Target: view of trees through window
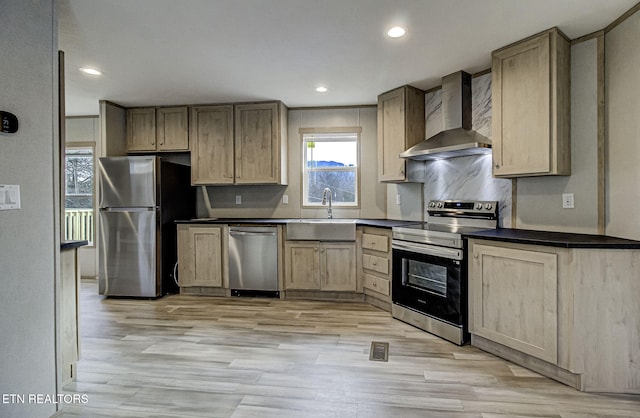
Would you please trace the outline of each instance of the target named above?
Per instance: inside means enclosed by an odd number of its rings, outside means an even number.
[[[328,187],[332,192],[333,206],[358,206],[358,135],[354,133],[314,133],[312,134],[303,134],[304,162],[304,179],[303,186],[304,206],[316,206],[321,204],[324,189]]]
[[[89,147],[87,148],[67,148],[65,155],[65,239],[72,240],[84,240],[93,241],[93,224],[94,160],[93,149]]]

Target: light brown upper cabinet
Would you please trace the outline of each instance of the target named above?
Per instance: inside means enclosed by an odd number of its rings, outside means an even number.
[[[233,125],[233,105],[219,105],[217,106],[200,106],[191,108],[190,119],[191,160],[192,174],[192,184],[196,185],[219,184],[234,184],[234,148]]]
[[[127,152],[151,152],[156,150],[156,118],[155,107],[150,108],[135,108],[127,109]]]
[[[287,184],[286,150],[287,146],[287,108],[280,102],[212,106],[191,107],[190,139],[191,143],[192,181],[193,185],[252,184]]]
[[[287,149],[287,108],[280,102],[272,102],[268,103],[244,104],[235,105],[235,184],[287,184],[287,167],[286,163]]]
[[[425,96],[423,91],[410,86],[403,86],[378,96],[378,179],[382,182],[404,182],[408,181],[406,160],[400,158],[399,154],[414,145],[425,139]]]
[[[564,34],[554,28],[537,35],[493,52],[492,59],[493,175],[497,177],[510,177],[556,175],[570,175],[570,45]]]
[[[156,126],[157,146],[157,151],[189,151],[188,109],[186,106],[181,106],[177,107],[162,107],[157,109],[157,122]]]
[[[127,109],[127,151],[131,153],[140,152],[189,151],[188,122],[188,109],[185,105],[180,107],[144,108],[135,108]]]

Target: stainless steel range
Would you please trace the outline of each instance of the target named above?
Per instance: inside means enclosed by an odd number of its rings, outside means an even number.
[[[393,260],[392,283],[392,315],[396,318],[430,332],[459,345],[468,342],[467,261],[465,255],[465,242],[462,237],[464,233],[486,229],[496,229],[498,220],[498,201],[474,201],[438,200],[429,202],[427,223],[393,228],[392,253]]]

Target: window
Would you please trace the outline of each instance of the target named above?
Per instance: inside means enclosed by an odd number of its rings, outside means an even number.
[[[65,151],[65,240],[86,240],[93,244],[94,230],[94,211],[93,207],[94,183],[94,158],[93,147],[74,147],[68,146]]]
[[[324,133],[303,133],[303,206],[321,206],[324,188],[329,188],[332,193],[332,205],[339,207],[358,207],[358,169],[359,157],[358,146],[359,132],[354,131],[348,132]]]

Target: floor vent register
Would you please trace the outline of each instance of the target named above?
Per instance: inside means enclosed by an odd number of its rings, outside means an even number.
[[[389,342],[380,342],[372,341],[371,346],[369,360],[374,361],[381,361],[388,362]]]

